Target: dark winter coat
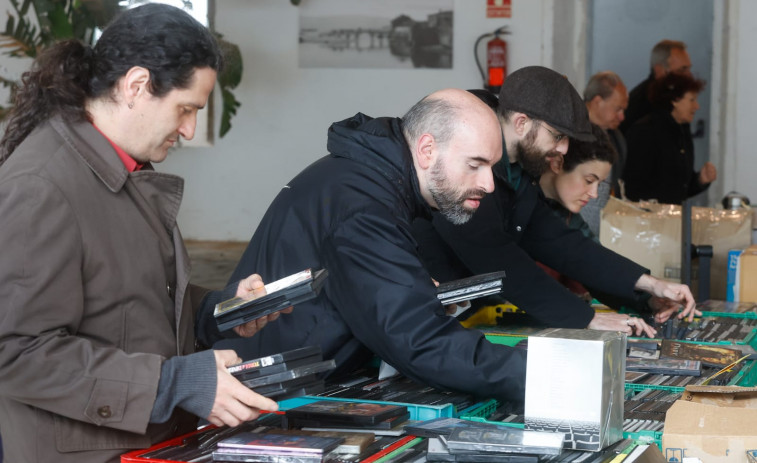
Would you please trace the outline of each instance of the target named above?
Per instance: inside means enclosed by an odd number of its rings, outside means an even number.
[[[707,189],[710,184],[702,185],[699,180],[699,175],[694,169],[693,142],[688,124],[679,124],[674,120],[669,111],[655,110],[632,126],[627,133],[628,157],[623,176],[625,182],[626,196],[633,201],[655,199],[664,204],[681,204],[686,199]]]
[[[463,328],[457,320],[446,315],[436,296],[436,289],[417,252],[417,245],[411,234],[411,223],[415,217],[428,214],[427,206],[420,194],[410,152],[402,134],[400,119],[373,119],[358,113],[352,118],[333,124],[328,132],[328,150],[331,154],[310,165],[283,188],[267,211],[232,277],[232,281],[257,271],[265,281],[272,281],[306,268],[327,268],[329,275],[318,298],[312,302],[298,305],[291,314],[285,314],[249,339],[225,340],[215,346],[233,346],[245,359],[310,345],[320,345],[326,358],[335,358],[338,373],[352,371],[366,362],[374,353],[407,376],[433,386],[503,399],[523,400],[525,387],[525,351],[489,343],[480,332]],[[209,298],[207,311],[214,301]]]

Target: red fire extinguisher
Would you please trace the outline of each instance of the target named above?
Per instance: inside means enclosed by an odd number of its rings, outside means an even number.
[[[486,52],[488,75],[487,85],[492,88],[500,88],[504,82],[505,77],[507,73],[507,43],[497,35],[492,40],[488,41],[487,46],[487,54]]]
[[[475,47],[476,61],[481,72],[485,88],[493,92],[498,93],[502,85],[507,74],[507,42],[500,38],[500,35],[508,34],[506,26],[496,29],[493,33],[486,33],[477,39]],[[485,74],[481,66],[478,57],[478,45],[482,39],[493,36],[493,38],[487,42],[486,56],[487,64],[487,71]]]

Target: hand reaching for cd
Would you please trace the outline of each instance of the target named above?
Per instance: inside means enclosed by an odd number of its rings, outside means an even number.
[[[214,350],[217,372],[217,385],[215,398],[210,415],[206,417],[208,421],[217,426],[236,426],[244,422],[257,418],[262,410],[276,411],[279,405],[274,401],[254,392],[242,384],[227,371],[228,367],[242,361],[233,350]]]
[[[652,295],[678,304],[678,306],[671,304],[666,304],[666,307],[655,317],[658,322],[664,318],[668,318],[678,311],[679,306],[682,310],[677,314],[677,318],[682,319],[687,316],[688,321],[692,321],[695,316],[701,315],[700,311],[696,310],[696,306],[694,298],[688,286],[683,284],[670,282],[658,279],[647,274],[643,274],[636,283],[635,289],[647,292]]]
[[[647,303],[654,313],[654,321],[657,323],[663,323],[672,317],[678,314],[682,306],[679,302],[664,298],[652,296]],[[690,313],[695,316],[701,315],[701,312],[695,309]]]
[[[279,317],[280,313],[291,313],[293,309],[291,306],[278,312],[275,312],[235,327],[233,329],[235,333],[242,337],[250,337],[262,329],[269,322],[275,321]],[[235,297],[240,297],[246,299],[253,299],[262,296],[266,294],[265,286],[261,278],[258,274],[254,274],[240,281]]]
[[[596,313],[588,327],[589,329],[600,330],[622,331],[631,336],[640,336],[645,335],[651,338],[655,336],[656,330],[647,324],[643,319],[636,317],[630,317],[626,314],[612,313]]]

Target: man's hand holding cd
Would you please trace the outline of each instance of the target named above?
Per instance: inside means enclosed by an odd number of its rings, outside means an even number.
[[[233,328],[234,332],[242,337],[251,337],[265,326],[269,322],[275,321],[279,317],[280,313],[290,313],[294,309],[291,306],[280,311],[269,314]],[[254,299],[262,296],[266,294],[265,286],[260,275],[254,274],[240,281],[236,294],[236,297],[247,299]]]

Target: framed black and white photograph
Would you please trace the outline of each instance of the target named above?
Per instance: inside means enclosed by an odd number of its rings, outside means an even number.
[[[426,68],[451,69],[453,60],[453,0],[306,0],[299,5],[299,67],[304,68],[394,68],[399,69]]]

